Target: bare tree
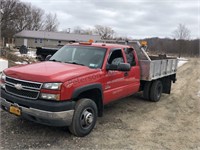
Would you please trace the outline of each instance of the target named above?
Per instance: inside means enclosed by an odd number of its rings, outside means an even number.
[[[18,0],[1,0],[1,12],[0,25],[2,33],[2,37],[8,38],[12,38],[14,34],[23,30],[38,30],[42,29],[42,23],[43,25],[42,19],[44,11],[42,9],[34,7],[29,3],[25,3],[21,2]]]
[[[32,22],[31,6],[32,5],[28,5],[24,3],[19,3],[17,6],[15,13],[18,15],[14,20],[15,20],[15,23],[16,31],[19,32],[23,30],[28,29],[29,25],[30,26]]]
[[[181,24],[179,24],[177,28],[173,33],[174,38],[178,40],[179,54],[179,59],[181,56],[182,51],[183,53],[183,48],[186,47],[186,40],[189,40],[190,36],[190,31],[185,25]]]
[[[33,6],[31,12],[32,16],[31,23],[29,27],[29,30],[37,30],[35,31],[42,29],[43,28],[43,24],[44,22],[42,18],[43,18],[44,11],[42,9],[34,7]]]
[[[176,30],[175,30],[173,34],[174,38],[176,38],[178,40],[189,40],[190,36],[190,30],[183,24],[179,24]]]
[[[115,33],[113,29],[111,27],[99,25],[96,25],[94,31],[96,34],[100,35],[102,39],[112,39],[113,38],[113,34]]]
[[[49,31],[57,31],[57,30],[59,23],[57,19],[57,15],[55,14],[50,13],[46,15],[44,25],[44,30]]]
[[[19,3],[19,1],[17,0],[1,0],[1,16],[0,23],[1,33],[2,37],[12,37],[15,32],[16,32],[15,29],[15,25],[14,27],[15,20],[17,16],[16,12],[15,14],[18,5]]]
[[[14,12],[18,15],[15,19],[15,25],[17,32],[19,32],[23,30],[38,30],[42,29],[43,24],[43,20],[42,19],[44,11],[42,9],[34,7],[31,6],[31,4],[25,3],[19,3],[16,9],[16,12]]]

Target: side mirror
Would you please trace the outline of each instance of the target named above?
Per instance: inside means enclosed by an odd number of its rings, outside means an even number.
[[[51,55],[47,55],[45,59],[45,61],[47,61],[53,56]]]
[[[118,71],[124,71],[127,72],[125,71],[130,71],[131,67],[129,63],[120,63],[118,66]]]
[[[107,64],[106,66],[106,70],[114,70],[112,71],[116,70],[114,71],[118,70],[118,65],[114,64]]]
[[[115,64],[107,64],[106,69],[107,70],[120,71],[130,71],[131,67],[130,64],[126,63],[121,63],[117,65]]]

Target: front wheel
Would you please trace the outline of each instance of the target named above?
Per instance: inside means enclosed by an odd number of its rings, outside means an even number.
[[[150,94],[150,100],[154,102],[155,102],[159,101],[163,90],[163,86],[161,81],[159,80],[157,80],[153,82],[151,87]]]
[[[97,107],[95,102],[90,99],[81,99],[76,103],[75,110],[73,118],[72,123],[69,128],[70,132],[75,135],[79,137],[82,137],[87,135],[91,132],[94,127],[96,123],[97,117]]]

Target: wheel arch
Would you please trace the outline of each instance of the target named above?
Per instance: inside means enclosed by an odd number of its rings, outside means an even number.
[[[74,90],[73,95],[72,93],[72,98],[75,102],[76,101],[82,98],[87,98],[91,99],[96,103],[98,110],[98,115],[99,117],[103,116],[103,98],[102,85],[98,83],[94,83],[96,84],[91,84],[80,87]]]

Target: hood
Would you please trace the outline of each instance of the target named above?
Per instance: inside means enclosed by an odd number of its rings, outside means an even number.
[[[93,73],[98,72],[98,69],[92,69],[86,66],[82,66],[73,64],[62,63],[58,62],[52,62],[49,61],[45,62],[37,63],[26,65],[22,65],[9,68],[5,70],[5,74],[8,76],[19,79],[24,80],[26,80],[38,82],[64,82],[71,79],[81,76],[86,75]]]

